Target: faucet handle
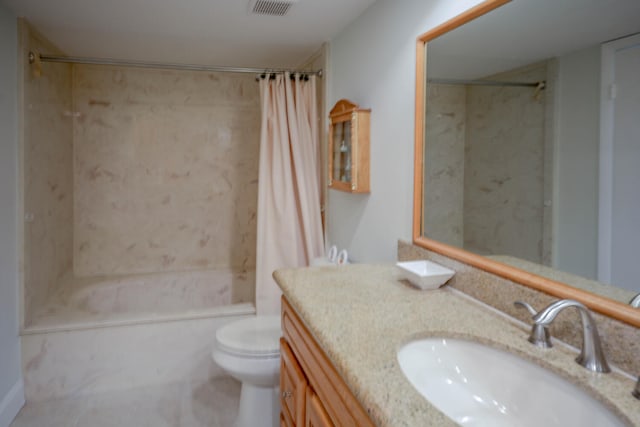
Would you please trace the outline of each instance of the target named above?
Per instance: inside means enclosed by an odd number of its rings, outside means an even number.
[[[602,373],[606,373],[610,371],[600,340],[596,324],[587,307],[583,304],[575,300],[567,299],[563,299],[554,302],[544,309],[533,318],[534,323],[547,326],[555,319],[559,312],[569,307],[574,307],[579,311],[581,319],[583,340],[581,354],[576,358],[576,362],[590,371]]]
[[[541,348],[551,348],[552,344],[550,338],[550,334],[547,326],[542,325],[537,323],[533,323],[530,335],[528,339],[529,342]],[[538,313],[531,305],[523,301],[518,300],[514,302],[514,306],[525,308],[532,316],[536,316]]]
[[[514,306],[519,307],[521,307],[527,309],[532,316],[534,316],[538,313],[537,312],[531,305],[526,302],[520,300],[516,300],[514,303]]]

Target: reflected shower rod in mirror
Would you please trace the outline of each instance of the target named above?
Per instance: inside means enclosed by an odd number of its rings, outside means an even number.
[[[487,80],[462,80],[454,79],[434,78],[427,80],[427,83],[450,85],[464,85],[487,86],[523,87],[529,87],[536,88],[540,90],[544,89],[546,86],[546,81],[530,82],[493,81]]]
[[[92,58],[45,55],[29,51],[28,58],[30,64],[42,62],[67,63],[101,65],[106,65],[160,69],[169,69],[195,71],[242,73],[250,73],[254,74],[269,73],[273,73],[277,74],[286,72],[307,74],[322,77],[324,70],[295,70],[274,68],[234,67],[171,63],[152,62],[142,61],[135,61],[112,59]]]

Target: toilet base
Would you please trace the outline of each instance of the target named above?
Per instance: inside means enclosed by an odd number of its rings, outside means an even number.
[[[233,427],[275,427],[279,425],[280,402],[278,393],[279,387],[260,387],[247,383],[242,383],[240,401],[238,412],[238,416]]]

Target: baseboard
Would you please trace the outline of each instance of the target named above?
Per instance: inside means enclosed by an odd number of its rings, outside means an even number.
[[[24,383],[21,378],[0,401],[0,427],[9,427],[9,426],[25,403],[24,390]]]

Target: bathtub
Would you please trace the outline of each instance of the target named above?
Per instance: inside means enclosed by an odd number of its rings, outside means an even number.
[[[43,305],[36,310],[25,330],[33,332],[40,332],[47,330],[81,329],[95,327],[220,316],[230,316],[254,313],[255,271],[240,271],[229,269],[195,271],[144,274],[121,276],[81,278],[67,275],[55,291]]]
[[[212,360],[211,351],[216,331],[226,324],[256,314],[253,302],[255,273],[227,269],[111,277],[77,278],[69,277],[48,300],[35,317],[31,325],[24,329],[21,337],[25,387],[25,394],[29,401],[39,401],[169,384],[207,385],[211,379],[226,375]]]

